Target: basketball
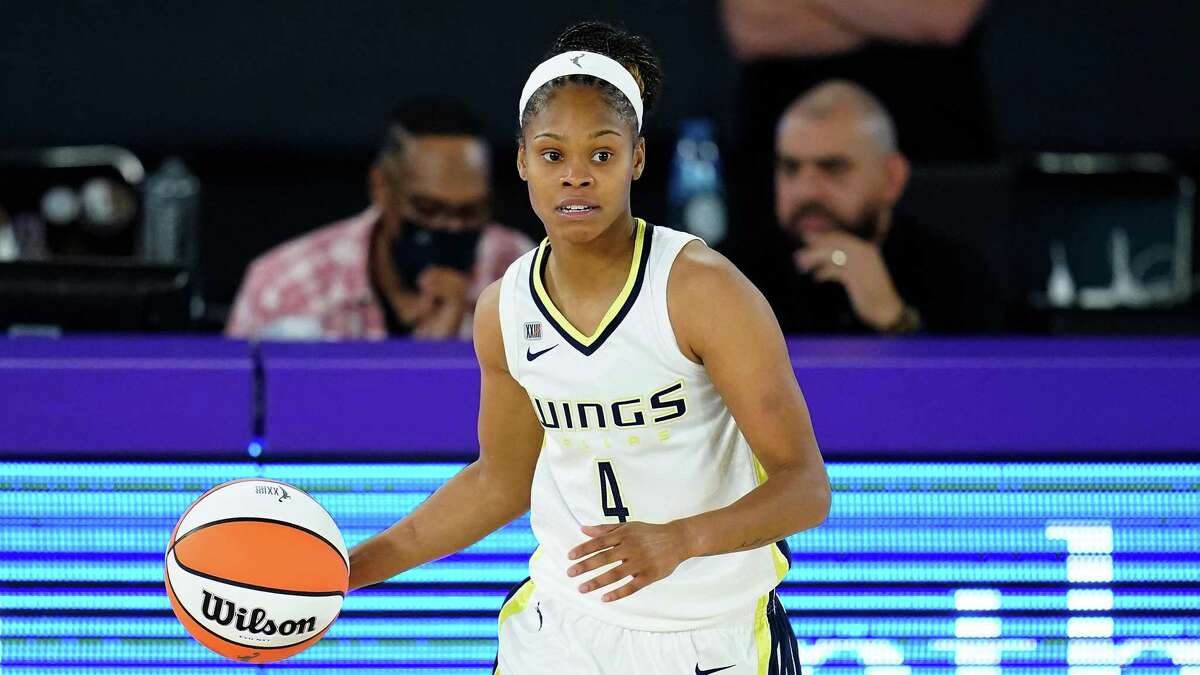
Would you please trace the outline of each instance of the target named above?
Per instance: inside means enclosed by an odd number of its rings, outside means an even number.
[[[267,663],[287,658],[315,644],[338,616],[348,585],[348,555],[340,532],[331,516],[310,496],[291,485],[267,479],[244,479],[224,483],[209,490],[186,510],[172,532],[165,559],[165,586],[175,615],[195,640],[218,654],[244,663]]]

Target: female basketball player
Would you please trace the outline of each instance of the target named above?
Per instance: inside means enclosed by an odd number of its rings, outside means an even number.
[[[520,100],[520,138],[517,167],[548,236],[539,247],[519,260],[479,298],[474,337],[482,374],[479,426],[480,456],[404,520],[360,545],[351,553],[351,588],[361,587],[464,548],[532,508],[531,524],[540,545],[530,561],[531,579],[515,589],[500,613],[498,671],[509,675],[798,673],[799,667],[790,624],[773,590],[788,568],[784,537],[822,523],[831,501],[827,476],[777,323],[762,296],[729,262],[694,237],[646,223],[630,214],[630,187],[644,169],[647,151],[640,133],[644,112],[658,95],[661,71],[643,39],[603,24],[582,22],[559,35],[548,59],[533,71]]]

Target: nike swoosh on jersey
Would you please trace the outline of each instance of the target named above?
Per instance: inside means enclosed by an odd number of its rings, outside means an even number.
[[[532,352],[527,346],[527,355],[526,353],[527,360],[531,362],[555,348],[560,345],[557,344],[543,350],[536,352]]]
[[[695,670],[695,675],[708,675],[733,668],[736,664],[718,668],[702,670],[697,663]]]

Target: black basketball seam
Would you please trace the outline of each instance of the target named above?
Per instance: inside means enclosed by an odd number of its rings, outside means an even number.
[[[318,501],[301,488],[295,485],[274,479],[264,478],[259,479],[260,480],[277,484],[293,488],[296,492],[304,494],[326,514],[334,524],[335,528],[337,527],[336,521],[326,508]],[[345,556],[334,546],[335,551],[343,560],[347,568],[347,572],[349,572],[349,558]],[[325,541],[333,547],[332,543]]]
[[[235,479],[212,487],[207,490],[199,497],[191,503],[180,517],[172,531],[172,538],[167,550],[170,551],[175,542],[175,538],[178,528],[194,508],[206,497],[218,489],[225,486],[257,479],[251,478],[244,478],[240,479]]]
[[[190,505],[181,516],[176,527],[178,527],[197,504],[210,494],[221,488],[238,483],[252,481],[271,483],[285,486],[305,495],[325,513],[336,526],[336,520],[322,504],[302,489],[292,484],[269,478],[248,477],[228,481],[208,489]],[[311,533],[324,541],[331,546],[343,561],[349,573],[349,561],[336,546],[319,534],[298,526],[283,522],[283,524],[295,527]],[[168,548],[169,552],[183,537],[173,540]],[[202,527],[201,526],[187,532],[184,536]],[[266,521],[270,522],[281,522],[279,521]]]
[[[234,522],[256,522],[277,524],[299,530],[318,538],[332,549],[349,572],[349,568],[346,560],[342,555],[340,549],[329,540],[317,532],[293,523],[274,519],[257,517],[232,517],[208,522],[200,525],[186,532],[172,543],[168,549],[169,553],[180,543],[189,536],[203,529],[216,525]]]
[[[195,624],[208,633],[227,643],[245,648],[271,650],[293,648],[311,640],[321,638],[336,619],[337,615],[327,624],[309,638],[293,644],[277,646],[253,645],[241,643],[227,638],[210,629],[189,612],[181,597],[176,593],[170,580],[169,568],[167,568],[164,575],[167,586],[171,595],[176,598],[179,607]],[[191,572],[179,562],[176,557],[176,564],[187,571]]]
[[[180,561],[173,550],[168,554],[174,556],[175,562],[181,569],[189,573],[209,580],[242,588],[275,594],[311,597],[325,597],[337,595],[345,598],[345,593],[338,591],[305,591],[268,587],[222,578],[191,568]]]

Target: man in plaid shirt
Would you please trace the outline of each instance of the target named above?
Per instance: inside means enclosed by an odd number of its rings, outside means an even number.
[[[239,291],[225,331],[231,337],[258,339],[381,339],[391,335],[442,338],[469,335],[473,303],[485,286],[501,276],[510,263],[535,245],[526,235],[490,220],[490,152],[477,119],[460,103],[442,100],[413,101],[396,111],[380,153],[369,174],[371,206],[362,213],[324,227],[272,249],[251,264]]]

